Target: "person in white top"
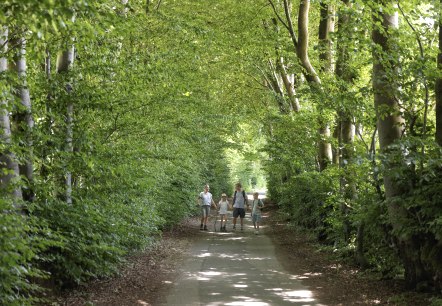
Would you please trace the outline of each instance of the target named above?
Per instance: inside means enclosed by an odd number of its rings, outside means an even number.
[[[252,217],[252,221],[254,225],[255,230],[255,234],[258,234],[259,232],[259,224],[262,218],[262,211],[261,211],[264,206],[263,202],[259,198],[258,199],[259,195],[256,191],[253,195],[254,198],[252,204],[252,211],[251,215]]]
[[[209,185],[205,185],[204,190],[205,191],[201,192],[198,198],[198,205],[200,205],[201,209],[201,221],[200,230],[208,230],[207,225],[208,215],[209,217],[210,212],[210,208],[212,205],[215,207],[217,206],[213,200],[212,195],[209,191]]]
[[[220,231],[226,231],[227,213],[227,212],[230,207],[230,205],[227,199],[227,196],[224,192],[221,196],[221,200],[219,201],[218,206],[220,218],[221,221],[219,222],[221,223],[220,227]],[[223,220],[224,222],[224,227],[223,224]]]

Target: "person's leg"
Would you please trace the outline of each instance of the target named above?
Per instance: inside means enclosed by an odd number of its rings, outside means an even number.
[[[239,211],[238,208],[235,208],[233,212],[233,229],[237,228],[236,227],[237,219],[239,215]]]
[[[201,217],[200,230],[203,230],[203,226],[205,215],[205,210],[203,206],[201,206]]]
[[[259,226],[261,219],[261,215],[257,214],[259,215],[256,215],[256,225],[255,234],[258,234],[259,232],[259,227],[261,226]]]
[[[207,227],[208,215],[209,217],[210,211],[210,207],[206,206],[205,209],[204,225],[204,230],[208,230]]]
[[[244,226],[244,220],[245,214],[245,210],[243,209],[242,211],[241,209],[240,216],[241,230],[243,230]]]

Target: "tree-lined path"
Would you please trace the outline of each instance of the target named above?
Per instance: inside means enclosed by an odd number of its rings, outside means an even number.
[[[253,226],[248,225],[244,231],[207,233],[193,244],[183,265],[178,267],[180,271],[180,277],[174,281],[174,287],[169,292],[165,303],[160,305],[251,305],[258,306],[273,305],[320,305],[315,299],[312,292],[305,286],[301,282],[303,275],[293,275],[286,271],[277,259],[272,241],[265,235],[254,235]]]
[[[172,232],[199,214],[195,199],[207,183],[216,202],[224,192],[231,197],[238,181],[247,192],[265,190],[290,233],[307,232],[313,245],[354,268],[354,275],[375,274],[376,285],[398,279],[403,289],[431,295],[434,306],[442,302],[442,1],[433,0],[0,0],[0,305],[50,304],[48,297],[115,277],[125,269],[129,257],[138,256],[137,267],[146,269],[146,280],[156,277],[149,274],[157,259],[150,257]],[[219,252],[228,256],[243,252],[248,259],[228,260],[222,265],[244,264],[264,279],[277,279],[281,286],[270,282],[266,301],[251,273],[244,276],[251,284],[235,287],[240,295],[222,301],[236,304],[235,298],[276,305],[298,299],[313,303],[304,288],[296,288],[298,273],[283,272],[271,255],[271,247],[256,255],[252,246],[260,240],[256,236],[231,234],[209,235],[195,246],[192,265],[200,265],[196,273],[182,283],[197,281],[202,287],[195,298],[196,303],[208,302],[203,292],[218,293],[210,284],[227,285],[223,280],[240,272],[210,269],[216,261],[212,254]],[[121,282],[115,290],[141,294],[149,286],[138,277],[135,284]],[[230,242],[241,249],[219,245]],[[393,297],[400,304],[404,296]]]

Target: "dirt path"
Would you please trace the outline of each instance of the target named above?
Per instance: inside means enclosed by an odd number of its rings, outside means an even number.
[[[382,281],[359,272],[353,267],[340,264],[330,258],[329,254],[317,251],[306,237],[289,229],[284,221],[278,219],[275,213],[269,212],[266,217],[264,235],[254,236],[249,220],[246,233],[234,232],[223,233],[199,232],[197,219],[193,219],[171,232],[166,233],[163,240],[151,251],[131,257],[120,275],[111,279],[96,281],[66,293],[51,305],[258,305],[412,305],[430,305],[428,296],[404,291],[399,281]]]
[[[259,305],[263,306],[270,305],[320,305],[315,299],[312,292],[303,284],[297,275],[290,274],[281,264],[276,255],[272,240],[264,234],[255,235],[251,222],[247,217],[245,231],[236,230],[227,233],[219,232],[206,233],[192,245],[190,255],[180,267],[180,276],[174,283],[173,289],[169,291],[161,305]]]

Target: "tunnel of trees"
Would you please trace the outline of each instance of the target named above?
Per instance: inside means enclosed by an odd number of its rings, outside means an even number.
[[[299,0],[95,0],[3,0],[0,6],[0,305],[32,304],[38,301],[43,287],[62,288],[114,273],[126,255],[147,247],[161,235],[161,231],[196,213],[195,198],[205,183],[209,183],[213,194],[232,193],[234,182],[242,181],[247,190],[263,187],[284,216],[299,228],[314,233],[319,241],[362,267],[382,273],[383,277],[403,277],[409,289],[442,291],[442,51],[441,2],[428,0],[323,0],[319,1]]]

